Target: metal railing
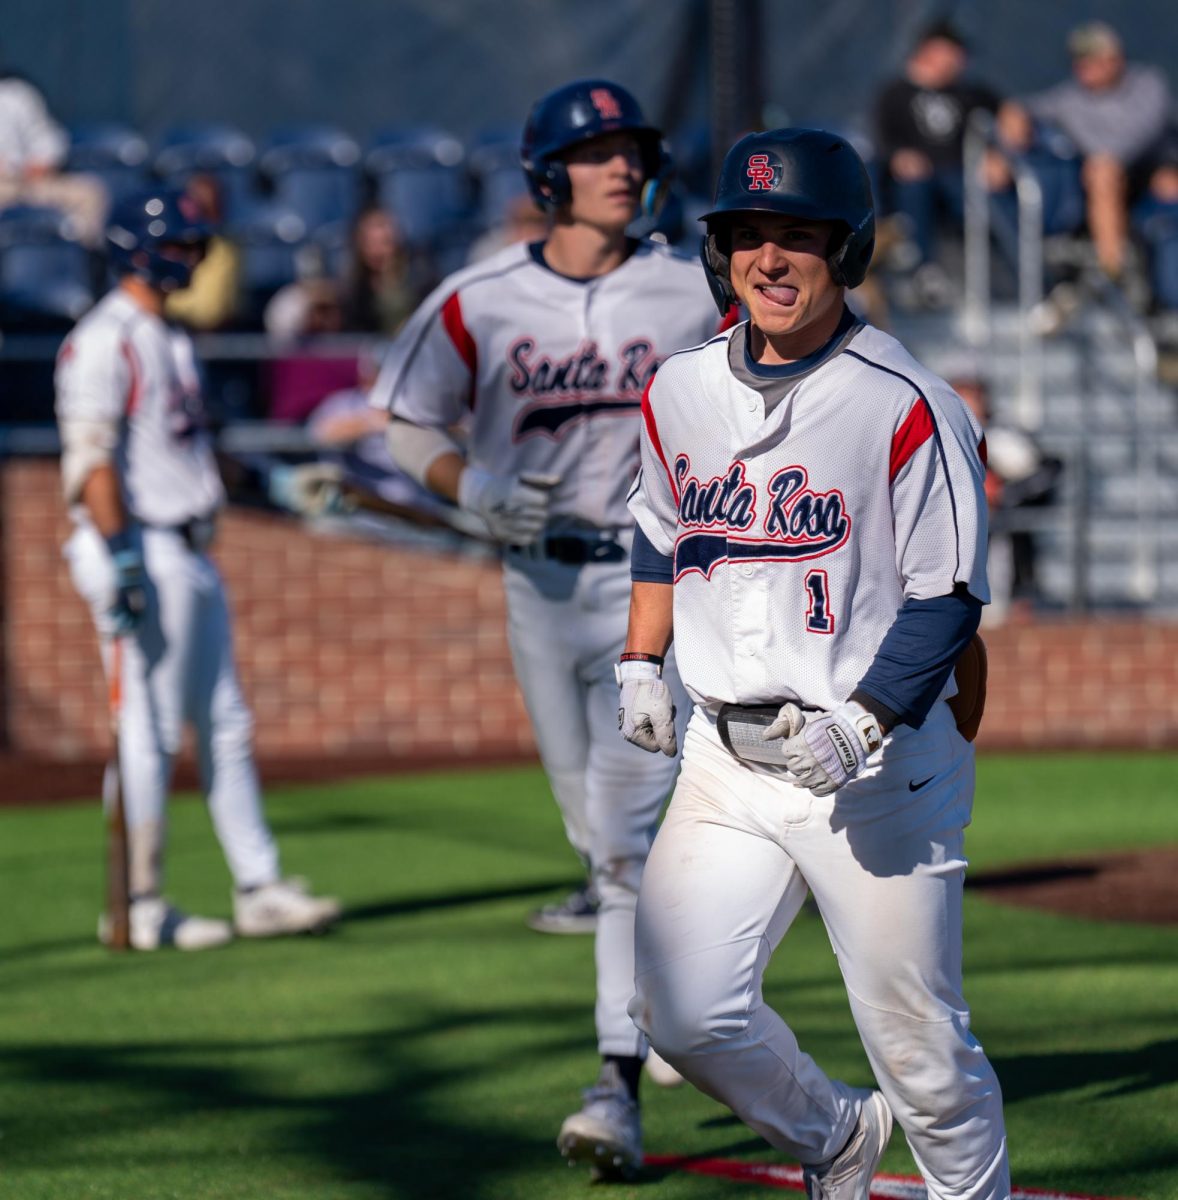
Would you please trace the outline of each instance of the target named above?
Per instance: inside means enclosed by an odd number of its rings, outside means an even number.
[[[1013,415],[1028,432],[1042,429],[1045,413],[1043,189],[1030,166],[1000,146],[993,114],[976,110],[968,119],[964,147],[965,234],[963,334],[973,347],[991,359],[997,349],[991,290],[992,218],[990,198],[982,174],[987,152],[1003,155],[1015,181],[1018,220],[1017,325],[1018,384]],[[1133,357],[1132,426],[1124,435],[1131,443],[1136,480],[1136,526],[1127,598],[1146,605],[1157,600],[1160,588],[1160,427],[1155,416],[1159,394],[1157,343],[1148,326],[1115,283],[1098,270],[1084,270],[1077,291],[1080,303],[1069,319],[1078,321],[1095,309],[1112,317],[1123,331]],[[1012,515],[1008,528],[1053,529],[1064,532],[1071,544],[1071,609],[1088,608],[1091,514],[1089,495],[1093,475],[1089,449],[1093,428],[1088,416],[1095,400],[1097,347],[1083,334],[1077,336],[1077,353],[1088,361],[1081,375],[1084,412],[1074,433],[1074,453],[1068,463],[1070,501],[1055,517],[1045,512]]]

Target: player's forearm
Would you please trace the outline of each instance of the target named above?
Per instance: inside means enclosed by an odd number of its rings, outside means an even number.
[[[459,496],[459,481],[466,464],[465,460],[458,452],[446,452],[434,460],[425,473],[425,486],[436,494],[457,504]]]
[[[107,464],[97,467],[89,474],[82,486],[80,497],[99,533],[108,540],[123,531],[127,524],[127,516],[122,500],[117,475],[113,465]]]
[[[664,657],[673,637],[673,585],[669,584],[634,581],[632,585],[629,614],[629,622],[625,652],[647,654]]]

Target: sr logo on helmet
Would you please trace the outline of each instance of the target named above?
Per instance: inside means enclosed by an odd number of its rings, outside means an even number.
[[[782,165],[779,159],[769,153],[757,153],[749,155],[745,173],[747,181],[745,186],[748,191],[772,191],[781,179]]]

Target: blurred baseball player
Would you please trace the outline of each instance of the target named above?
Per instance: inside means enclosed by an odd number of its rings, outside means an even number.
[[[629,92],[610,82],[588,79],[555,90],[533,106],[520,153],[533,196],[553,218],[545,241],[514,245],[446,279],[400,333],[374,391],[391,412],[390,443],[399,464],[434,491],[481,517],[502,544],[512,660],[572,848],[588,863],[600,898],[595,947],[597,978],[596,1027],[604,1066],[582,1109],[564,1121],[557,1143],[569,1159],[590,1161],[600,1174],[626,1173],[642,1161],[637,1082],[646,1044],[625,1011],[633,986],[633,915],[638,883],[654,826],[673,781],[676,762],[642,755],[619,740],[613,662],[623,646],[629,597],[629,556],[633,527],[625,495],[636,468],[641,395],[657,367],[670,353],[714,333],[718,324],[699,265],[655,244],[626,237],[643,197],[658,191],[666,168],[659,137]],[[464,455],[446,431],[466,421],[470,443]]]
[[[641,472],[630,503],[638,523],[630,630],[619,670],[624,735],[650,750],[675,754],[676,736],[658,663],[674,635],[682,679],[695,702],[675,793],[644,872],[636,920],[636,988],[631,1012],[659,1052],[700,1089],[724,1102],[771,1144],[802,1162],[810,1200],[864,1200],[896,1116],[935,1200],[1003,1200],[1010,1192],[999,1083],[970,1027],[962,986],[963,829],[971,817],[973,749],[957,731],[948,704],[954,663],[975,632],[988,591],[985,575],[986,514],[979,426],[948,386],[917,363],[894,339],[859,321],[844,304],[844,290],[861,282],[874,246],[874,219],[867,172],[848,142],[829,133],[792,129],[745,136],[726,156],[707,225],[704,262],[722,307],[741,299],[751,320],[664,363],[645,400]],[[762,998],[762,974],[809,887],[824,919],[879,1091],[859,1090],[828,1078]]]
[[[145,951],[168,945],[194,950],[223,944],[233,935],[266,936],[319,929],[339,917],[338,902],[309,895],[300,883],[280,877],[277,849],[263,815],[251,744],[252,722],[236,677],[229,611],[220,577],[207,552],[225,495],[208,437],[202,427],[199,379],[191,340],[161,318],[165,296],[186,286],[210,232],[188,197],[162,188],[124,200],[113,212],[107,233],[110,258],[120,282],[77,324],[60,351],[56,380],[64,488],[75,528],[65,548],[73,582],[92,612],[109,670],[112,639],[123,638],[121,689],[123,697],[119,752],[128,828],[131,945]],[[162,897],[166,796],[183,726],[194,725],[200,768],[211,817],[234,881],[234,923],[187,915]]]

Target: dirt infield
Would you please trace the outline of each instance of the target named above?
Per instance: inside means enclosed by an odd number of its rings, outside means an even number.
[[[966,885],[991,900],[1099,920],[1178,925],[1178,847],[1165,847],[1155,850],[1034,863],[1014,867],[970,873]],[[102,763],[92,762],[64,764],[0,754],[0,806],[23,806],[61,802],[100,794]],[[354,757],[261,762],[263,784],[318,782],[455,766],[454,760]],[[176,786],[181,789],[192,789],[197,783],[193,764],[182,759],[177,769]],[[517,756],[460,765],[474,769],[532,761]]]

